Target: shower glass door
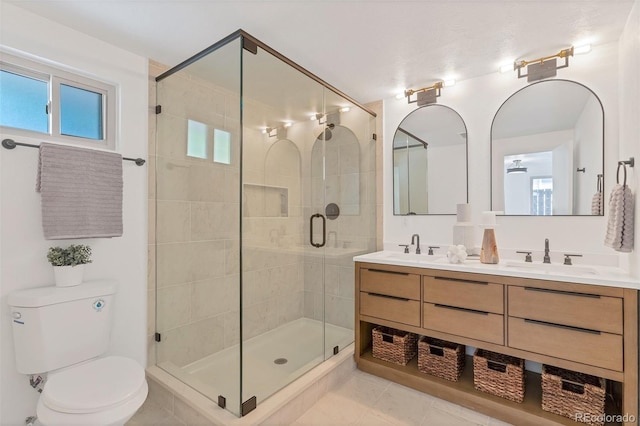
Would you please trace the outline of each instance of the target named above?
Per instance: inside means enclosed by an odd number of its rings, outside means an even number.
[[[312,153],[312,173],[320,177],[320,170],[323,175],[324,204],[314,205],[315,210],[325,215],[327,220],[323,273],[324,285],[325,359],[336,354],[354,341],[354,256],[376,250],[376,165],[375,161],[376,143],[372,136],[375,130],[375,117],[340,95],[326,89],[325,94],[326,116],[326,131],[318,137],[317,144],[323,139],[324,155],[320,156],[320,151]]]
[[[242,95],[243,112],[242,211],[241,265],[242,277],[242,390],[243,412],[247,411],[324,360],[323,277],[322,218],[311,218],[311,153],[315,136],[321,127],[316,120],[310,120],[310,114],[323,115],[324,87],[269,52],[257,46],[257,54],[245,49],[242,55],[243,84]]]

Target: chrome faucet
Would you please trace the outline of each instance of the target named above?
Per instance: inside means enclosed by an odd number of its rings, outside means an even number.
[[[420,243],[420,238],[418,234],[413,234],[412,237],[411,241],[411,245],[414,245],[414,241],[416,241],[416,254],[421,254]]]
[[[545,252],[543,260],[543,263],[552,263],[550,262],[549,249],[549,238],[545,239]]]

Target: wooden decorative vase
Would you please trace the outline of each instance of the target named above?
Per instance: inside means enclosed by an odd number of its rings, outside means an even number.
[[[480,259],[481,263],[490,264],[495,264],[499,263],[499,257],[495,235],[495,230],[491,228],[486,228],[484,231],[483,240],[480,255]]]

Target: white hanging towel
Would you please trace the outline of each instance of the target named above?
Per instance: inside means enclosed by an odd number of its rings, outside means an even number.
[[[592,215],[602,215],[603,213],[603,193],[601,192],[596,192],[593,197],[592,199],[591,212]]]
[[[614,187],[610,196],[608,208],[609,215],[605,240],[605,246],[610,247],[619,252],[632,252],[634,243],[634,196],[629,186],[617,184]]]
[[[123,192],[122,156],[117,153],[45,143],[41,143],[38,168],[36,190],[41,193],[42,209],[42,222],[45,239],[95,238],[100,237],[122,237],[123,229],[122,210]]]

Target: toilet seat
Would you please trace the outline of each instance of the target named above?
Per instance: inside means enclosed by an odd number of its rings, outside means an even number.
[[[52,410],[65,413],[84,414],[107,410],[121,404],[131,398],[141,387],[145,380],[144,371],[133,359],[117,356],[101,358],[66,369],[56,373],[50,374],[42,394],[43,403]]]
[[[50,374],[37,406],[37,416],[43,425],[121,425],[131,417],[145,401],[148,391],[148,387],[144,374],[144,369],[132,359],[116,356],[112,356],[98,359]]]

